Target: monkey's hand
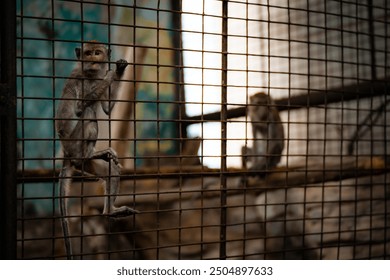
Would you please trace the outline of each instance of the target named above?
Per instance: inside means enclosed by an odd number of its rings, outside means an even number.
[[[121,77],[124,72],[125,68],[127,67],[128,63],[126,60],[122,59],[116,61],[116,72],[119,78],[120,77]]]

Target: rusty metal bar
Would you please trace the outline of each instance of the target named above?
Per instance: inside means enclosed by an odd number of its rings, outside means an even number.
[[[225,174],[227,167],[227,121],[227,88],[228,66],[228,1],[222,1],[222,66],[222,72],[221,79],[222,77],[221,85],[222,83],[221,92],[221,110],[220,114],[221,122],[221,172],[220,176],[221,184],[221,191],[220,202],[221,206],[220,219],[220,259],[226,259],[226,247],[227,233],[226,229],[227,215],[227,178]]]

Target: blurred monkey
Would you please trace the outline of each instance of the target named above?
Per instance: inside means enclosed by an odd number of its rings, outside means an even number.
[[[253,147],[251,148],[246,146],[242,147],[242,161],[244,168],[246,167],[252,170],[261,171],[274,169],[280,161],[282,152],[284,148],[284,130],[279,113],[275,106],[275,104],[269,95],[262,93],[258,93],[250,97],[250,103],[248,107],[248,117],[250,118],[251,122],[253,137]]]

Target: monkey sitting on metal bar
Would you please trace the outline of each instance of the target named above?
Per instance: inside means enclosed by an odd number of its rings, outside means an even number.
[[[245,146],[242,147],[242,163],[244,168],[255,171],[264,171],[274,169],[280,161],[284,146],[284,130],[279,113],[275,106],[275,103],[269,95],[260,92],[250,97],[250,103],[248,107],[248,117],[250,118],[251,122],[253,137],[253,144],[252,148]]]

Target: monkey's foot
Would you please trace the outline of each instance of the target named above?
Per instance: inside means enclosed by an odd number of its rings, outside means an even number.
[[[109,148],[108,148],[104,150],[95,152],[92,157],[93,158],[97,159],[101,159],[107,162],[109,162],[111,159],[117,165],[119,165],[119,162],[117,154],[110,146]]]
[[[110,213],[108,213],[109,217],[114,218],[128,217],[129,216],[140,213],[139,211],[126,206],[122,206],[118,208],[117,208]]]

